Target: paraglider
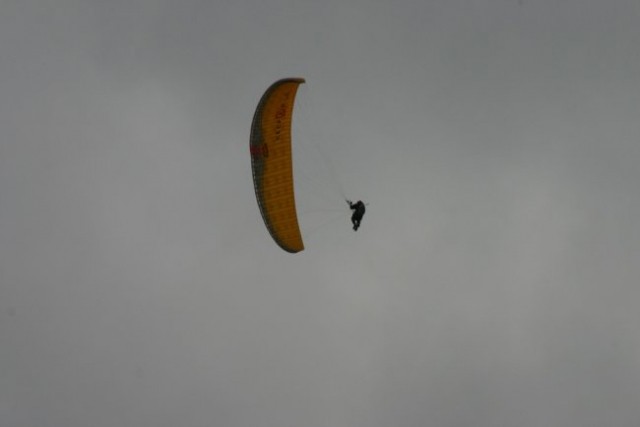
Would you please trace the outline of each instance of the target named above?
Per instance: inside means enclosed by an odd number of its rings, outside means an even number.
[[[284,250],[293,254],[304,250],[304,245],[297,215],[294,191],[293,164],[291,132],[292,117],[295,99],[299,85],[306,81],[301,78],[286,78],[277,81],[270,86],[262,96],[255,111],[251,127],[250,148],[253,181],[257,202],[265,225],[273,240]],[[365,205],[361,200],[354,204],[347,200],[350,207],[354,212],[351,218],[354,230],[358,229],[365,211]]]
[[[256,109],[251,126],[250,149],[254,187],[257,200],[265,225],[275,242],[284,250],[291,253],[302,251],[304,247],[297,217],[294,192],[291,140],[291,122],[295,96],[299,85],[305,82],[303,78],[286,78],[273,83],[263,95]]]

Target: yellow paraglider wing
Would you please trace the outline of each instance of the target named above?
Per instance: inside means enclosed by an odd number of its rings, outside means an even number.
[[[300,78],[288,78],[277,81],[269,87],[262,97],[256,109],[251,127],[250,148],[254,184],[257,201],[266,227],[277,244],[286,251],[293,253],[302,251],[304,247],[298,222],[295,203],[294,192],[291,138],[291,124],[294,101],[298,86],[305,81]]]

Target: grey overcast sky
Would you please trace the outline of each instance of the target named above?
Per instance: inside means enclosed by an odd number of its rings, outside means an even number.
[[[10,427],[296,427],[635,427],[640,417],[640,5],[637,0],[235,0],[203,1],[3,0],[0,4],[0,425]],[[296,174],[306,251],[292,256],[277,248],[264,228],[253,193],[248,143],[251,115],[263,91],[275,80],[290,76],[305,77],[294,119]],[[354,234],[341,195],[371,203],[360,230]]]

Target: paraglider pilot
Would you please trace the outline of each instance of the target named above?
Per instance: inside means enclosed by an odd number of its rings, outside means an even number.
[[[351,219],[353,226],[353,231],[357,231],[360,225],[362,218],[365,213],[365,204],[360,200],[353,204],[350,200],[346,200],[349,205],[350,209],[354,211],[352,215]]]

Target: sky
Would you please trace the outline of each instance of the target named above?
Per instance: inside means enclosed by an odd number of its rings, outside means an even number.
[[[4,0],[0,5],[0,425],[10,427],[203,427],[514,427],[633,427],[640,418],[640,192],[640,4],[635,0],[239,0],[201,1]],[[306,250],[294,255],[281,251],[265,230],[254,195],[248,146],[251,118],[262,93],[275,79],[304,76],[294,115],[294,156],[298,205]],[[360,231],[353,233],[344,197],[369,203]]]

